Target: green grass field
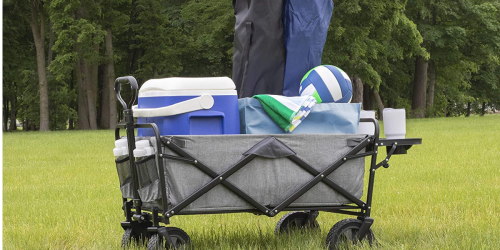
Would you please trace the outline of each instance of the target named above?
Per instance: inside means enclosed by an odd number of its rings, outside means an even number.
[[[378,241],[374,249],[500,249],[500,115],[490,115],[485,117],[424,119],[407,121],[407,137],[423,137],[423,145],[413,147],[407,155],[393,156],[390,169],[379,169],[376,176],[372,217],[376,220],[372,228]],[[63,132],[20,132],[3,134],[3,249],[118,249],[123,231],[119,224],[123,218],[121,199],[112,149],[114,145],[113,131],[67,131]],[[179,216],[172,219],[172,225],[183,229],[190,235],[195,249],[325,249],[324,242],[329,230],[337,221],[350,216],[322,213],[317,217],[323,231],[275,237],[273,231],[279,216],[271,218],[246,214],[191,216]]]

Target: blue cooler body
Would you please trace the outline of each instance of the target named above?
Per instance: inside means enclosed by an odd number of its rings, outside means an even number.
[[[214,78],[174,78],[156,79],[150,80],[144,83],[139,92],[138,106],[134,111],[134,116],[138,117],[138,123],[155,123],[158,127],[161,135],[208,135],[231,134],[240,134],[238,100],[234,84],[231,79],[224,77],[216,77]],[[196,100],[203,96],[211,98],[210,106],[197,109],[197,105]],[[154,136],[152,129],[138,129],[138,136]],[[158,116],[158,110],[165,107],[170,108],[169,114],[173,113],[173,115]],[[190,104],[186,109],[186,102],[194,103],[194,107]],[[154,113],[153,117],[148,116]]]

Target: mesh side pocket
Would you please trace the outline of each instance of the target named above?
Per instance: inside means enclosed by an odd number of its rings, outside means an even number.
[[[122,193],[123,198],[133,198],[132,182],[132,178],[129,161],[129,157],[127,156],[119,156],[115,161],[120,185],[120,189]]]
[[[138,174],[139,188],[138,192],[140,197],[143,202],[148,202],[155,201],[161,198],[159,183],[159,178],[156,164],[154,155],[146,157],[143,157],[136,161],[136,167]]]

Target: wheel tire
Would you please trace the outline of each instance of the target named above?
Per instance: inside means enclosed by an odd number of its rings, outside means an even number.
[[[175,249],[188,249],[191,241],[189,236],[186,232],[179,228],[173,227],[167,227],[168,234],[169,234],[173,244],[173,246],[167,246],[167,243],[161,235],[157,234],[152,235],[149,241],[147,248],[148,250],[152,250]]]
[[[358,244],[366,242],[371,246],[375,240],[374,234],[370,228],[361,243],[356,237],[357,233],[362,225],[362,221],[355,219],[346,219],[338,222],[332,227],[327,236],[326,243],[329,250],[333,250],[344,249],[355,246]]]
[[[291,212],[284,215],[278,222],[275,228],[275,235],[277,235],[285,233],[289,233],[293,231],[303,231],[309,229],[320,230],[320,226],[316,219],[312,223],[308,223],[307,218],[308,220],[309,213],[307,212],[296,211],[298,212]]]
[[[140,236],[139,236],[133,232],[132,228],[127,228],[124,233],[122,239],[121,243],[121,247],[122,249],[126,249],[129,248],[132,243],[133,242],[135,242],[137,244],[141,243],[140,242]]]

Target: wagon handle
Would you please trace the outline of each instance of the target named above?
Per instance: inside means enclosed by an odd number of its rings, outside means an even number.
[[[378,141],[379,137],[380,130],[378,121],[376,119],[372,118],[360,118],[360,122],[369,122],[374,124],[374,140]]]
[[[132,76],[123,76],[125,77],[120,77],[115,80],[115,92],[117,96],[117,98],[123,106],[124,110],[131,109],[137,97],[138,84],[137,83],[136,79]],[[121,88],[121,83],[128,84],[126,83],[130,84],[131,88],[134,92],[133,96],[129,102],[128,107],[126,102],[122,99],[120,92]]]

